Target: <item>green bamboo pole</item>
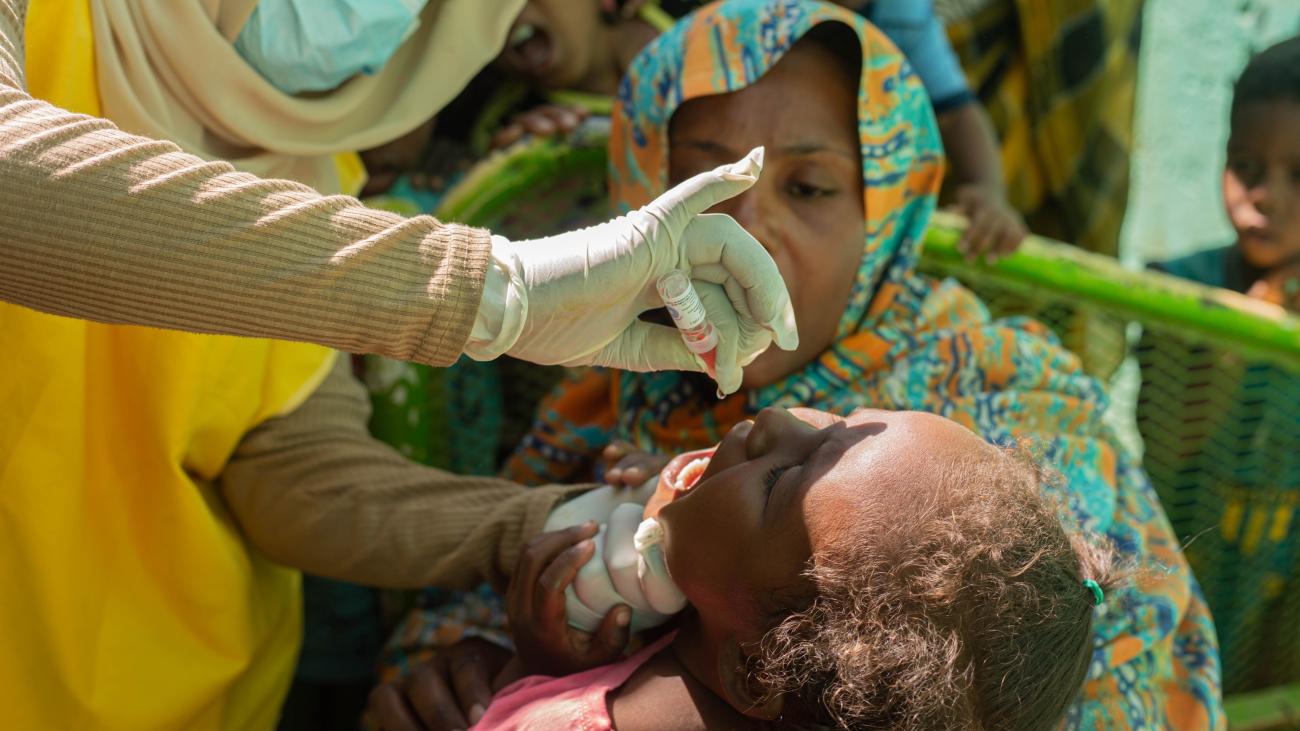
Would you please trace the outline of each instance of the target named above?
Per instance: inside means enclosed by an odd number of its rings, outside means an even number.
[[[491,156],[477,165],[442,201],[435,214],[440,220],[483,226],[489,225],[507,212],[514,202],[529,195],[530,191],[544,186],[557,175],[572,174],[576,170],[585,175],[605,176],[606,172],[605,136],[603,130],[597,129],[584,139],[568,142],[545,139],[512,147]]]
[[[1230,291],[1209,287],[1157,272],[1127,270],[1115,260],[1038,236],[1030,236],[1017,252],[994,263],[967,263],[955,247],[965,222],[958,216],[938,212],[925,238],[922,262],[968,282],[989,282],[1026,295],[1047,291],[1054,297],[1098,307],[1120,316],[1168,328],[1193,338],[1231,346],[1300,371],[1300,316]],[[597,127],[575,141],[539,140],[513,147],[479,164],[443,202],[436,214],[440,219],[489,227],[516,202],[560,175],[604,175],[606,169],[605,132]]]
[[[1273,361],[1300,369],[1300,318],[1277,307],[1234,292],[1211,287],[1161,273],[1126,269],[1115,260],[1041,237],[1030,236],[1016,253],[992,263],[968,263],[955,247],[965,223],[959,216],[937,213],[925,238],[923,259],[948,274],[967,281],[986,281],[1026,294],[1045,291],[1056,297],[1096,306],[1119,315],[1176,330],[1196,338],[1237,346]]]

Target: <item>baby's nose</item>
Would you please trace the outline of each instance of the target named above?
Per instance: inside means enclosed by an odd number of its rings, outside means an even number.
[[[768,449],[774,446],[776,441],[818,431],[815,427],[806,423],[798,418],[785,408],[777,407],[768,407],[759,412],[754,421],[754,431],[750,438],[751,443],[756,438],[760,438]]]

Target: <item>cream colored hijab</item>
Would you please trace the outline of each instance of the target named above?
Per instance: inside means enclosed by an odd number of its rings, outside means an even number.
[[[441,110],[481,68],[496,56],[525,0],[431,0],[422,12],[420,26],[377,75],[355,77],[331,92],[293,96],[277,90],[240,57],[233,44],[258,0],[92,0],[98,82],[104,115],[129,132],[174,141],[190,152],[211,159],[223,159],[259,176],[294,179],[328,194],[339,190],[333,154],[376,147],[413,129]]]

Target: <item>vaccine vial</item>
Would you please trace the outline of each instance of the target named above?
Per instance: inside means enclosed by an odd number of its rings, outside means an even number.
[[[715,327],[707,320],[706,311],[689,278],[680,271],[674,270],[662,276],[657,282],[657,290],[688,349],[702,358],[711,377],[716,377],[716,349],[718,345],[718,335]]]

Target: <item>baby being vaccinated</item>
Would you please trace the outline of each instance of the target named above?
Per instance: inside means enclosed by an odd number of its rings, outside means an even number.
[[[684,708],[681,727],[772,721],[841,727],[1034,729],[1055,727],[1081,687],[1091,654],[1092,616],[1114,574],[1112,550],[1081,534],[1066,531],[1052,487],[1032,461],[987,443],[955,422],[927,413],[861,410],[846,418],[808,409],[770,409],[734,428],[716,448],[680,455],[641,489],[603,488],[575,500],[551,516],[548,531],[597,519],[596,553],[566,590],[569,625],[592,633],[615,606],[631,606],[633,631],[671,622],[672,630],[624,661],[561,678],[530,677],[506,688],[490,705],[484,728],[521,728],[562,721],[554,713],[607,714],[615,728],[636,728],[636,708]]]

